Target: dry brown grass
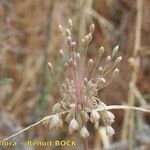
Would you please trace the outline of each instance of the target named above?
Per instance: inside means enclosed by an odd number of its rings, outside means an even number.
[[[143,5],[139,4],[138,9],[136,4],[141,0],[75,0],[77,1],[69,0],[62,1],[54,0],[35,0],[37,1],[28,0],[24,1],[20,0],[1,0],[0,3],[0,106],[1,114],[7,118],[7,121],[2,120],[3,125],[0,129],[0,138],[6,137],[17,131],[16,127],[25,127],[35,122],[45,116],[50,114],[51,112],[52,105],[59,100],[58,86],[49,73],[46,64],[48,60],[53,61],[57,71],[56,76],[59,82],[63,81],[64,76],[61,64],[58,58],[58,51],[60,47],[65,48],[61,41],[57,28],[58,23],[66,25],[67,19],[71,17],[75,25],[74,31],[76,39],[79,39],[84,36],[88,25],[94,22],[96,26],[93,42],[89,48],[88,57],[93,57],[97,58],[97,54],[96,50],[99,46],[103,45],[109,52],[117,43],[120,47],[120,53],[124,58],[120,67],[121,71],[119,78],[111,85],[102,91],[100,94],[101,99],[108,104],[127,104],[131,102],[131,98],[134,102],[134,106],[139,106],[145,108],[150,109],[149,101],[150,99],[150,46],[150,18],[150,0],[143,0]],[[148,148],[148,144],[143,143],[150,137],[148,132],[147,125],[150,124],[150,115],[135,113],[135,118],[131,118],[132,124],[130,130],[128,130],[128,126],[122,128],[123,124],[124,113],[120,110],[115,110],[116,122],[114,126],[117,132],[112,141],[109,141],[112,146],[119,146],[115,143],[118,142],[121,146],[121,134],[123,130],[124,132],[122,140],[126,142],[128,138],[128,131],[131,131],[130,140],[131,138],[136,146],[144,146]],[[34,139],[62,138],[68,139],[67,130],[48,133],[50,132],[40,124],[31,130],[27,131],[27,134],[22,133],[24,141],[28,136]],[[90,146],[96,149],[100,144],[102,149],[105,144],[101,135],[99,137],[95,131],[91,137],[95,137],[95,142],[91,142]],[[131,56],[138,58],[138,70],[136,73],[132,65],[128,65],[128,60]],[[138,138],[139,133],[146,138],[144,139]],[[13,126],[8,130],[10,124],[16,124]],[[131,146],[129,150],[133,149],[133,142]],[[5,126],[5,132],[1,132],[4,128],[2,127]],[[142,17],[138,17],[138,14],[141,13]],[[99,133],[103,134],[103,130]],[[78,149],[82,149],[80,145]],[[134,83],[131,85],[132,80]]]

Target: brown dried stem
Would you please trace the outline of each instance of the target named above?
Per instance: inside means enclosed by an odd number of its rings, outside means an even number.
[[[136,85],[137,80],[137,76],[139,69],[140,63],[140,59],[138,55],[138,51],[140,50],[141,44],[141,35],[142,17],[142,12],[143,4],[142,6],[143,1],[141,0],[137,0],[137,11],[136,24],[135,37],[135,41],[133,55],[134,63],[138,65],[135,65],[133,70],[132,71],[131,79],[129,84],[128,99],[128,105],[131,106],[135,106],[135,100],[136,94],[135,96],[134,88]],[[125,114],[124,122],[123,124],[122,139],[123,141],[127,139],[128,134],[129,132],[129,150],[133,150],[133,148],[134,140],[133,142],[134,136],[134,128],[135,124],[134,119],[134,112],[132,112],[129,110],[127,110]],[[128,126],[130,126],[129,130],[128,127]]]

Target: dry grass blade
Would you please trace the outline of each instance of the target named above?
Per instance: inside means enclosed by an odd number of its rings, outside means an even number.
[[[104,108],[100,108],[96,110],[99,111],[110,110],[121,109],[125,109],[126,111],[126,109],[130,110],[134,110],[143,112],[150,113],[150,109],[146,109],[132,106],[118,105],[109,105],[111,106],[107,106]],[[47,116],[43,118],[37,122],[31,125],[16,133],[4,139],[4,141],[6,141],[24,132],[28,130],[33,127],[34,127],[39,124],[48,119],[52,118],[53,115],[48,115],[50,116]],[[59,114],[64,114],[68,112],[66,111],[65,111]]]

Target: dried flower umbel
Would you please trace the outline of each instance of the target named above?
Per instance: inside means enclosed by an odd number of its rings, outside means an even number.
[[[120,70],[116,67],[123,57],[120,56],[115,59],[116,54],[118,51],[119,47],[117,46],[113,49],[112,54],[106,57],[105,61],[105,65],[101,66],[100,63],[100,59],[104,52],[104,47],[100,47],[98,54],[99,58],[98,62],[96,62],[91,58],[88,60],[86,60],[87,49],[92,40],[92,36],[95,28],[94,24],[90,25],[89,32],[82,40],[81,38],[82,47],[85,51],[85,54],[79,53],[78,47],[76,42],[73,38],[72,33],[72,26],[73,24],[71,19],[69,19],[68,24],[69,27],[65,30],[61,25],[57,26],[62,36],[65,40],[67,44],[69,51],[69,57],[65,61],[65,54],[64,50],[60,49],[59,52],[62,59],[63,59],[64,67],[67,73],[67,76],[64,83],[61,86],[60,91],[62,100],[54,105],[52,110],[55,115],[51,118],[50,123],[50,128],[55,127],[63,127],[63,120],[69,124],[69,133],[73,133],[75,131],[80,130],[80,135],[82,138],[86,138],[89,136],[89,132],[87,128],[87,123],[88,121],[94,124],[97,129],[101,118],[106,128],[106,132],[108,136],[112,136],[115,132],[111,125],[114,121],[115,117],[112,112],[105,110],[98,113],[98,108],[105,108],[106,104],[101,101],[98,96],[98,91],[106,86],[116,77]],[[54,70],[52,63],[48,63],[51,72],[55,71]],[[93,70],[90,75],[86,72],[85,68],[91,72],[90,70]],[[66,115],[59,115],[66,110]]]

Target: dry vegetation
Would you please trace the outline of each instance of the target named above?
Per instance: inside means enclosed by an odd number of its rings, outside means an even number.
[[[129,105],[144,108],[150,110],[150,27],[150,0],[61,0],[1,0],[0,3],[0,139],[3,139],[38,121],[45,116],[51,114],[52,107],[59,99],[59,89],[58,85],[49,71],[47,65],[48,61],[52,61],[56,70],[55,77],[60,84],[65,77],[60,59],[58,58],[59,48],[65,48],[58,32],[58,24],[66,25],[68,18],[72,18],[74,25],[73,31],[76,39],[80,45],[80,39],[85,35],[88,30],[88,26],[94,22],[96,28],[94,34],[93,41],[90,46],[87,56],[88,58],[93,57],[97,60],[97,49],[103,45],[109,54],[114,46],[119,45],[120,49],[119,53],[123,58],[120,67],[120,75],[112,84],[100,91],[100,98],[108,105]],[[116,132],[111,140],[105,134],[102,126],[97,132],[89,123],[89,129],[93,132],[89,139],[89,149],[96,150],[104,149],[107,150],[150,150],[150,114],[137,111],[125,110],[114,110],[113,112],[117,118],[113,126]],[[53,147],[44,149],[82,149],[82,145],[77,135],[72,136],[68,135],[66,126],[63,130],[50,130],[39,123],[37,126],[22,133],[12,139],[19,143],[27,139],[42,140],[53,139],[76,139],[78,143],[77,147],[61,147],[57,148]],[[20,149],[23,150],[34,150],[30,148],[20,143],[14,150]],[[10,149],[0,147],[0,150]]]

